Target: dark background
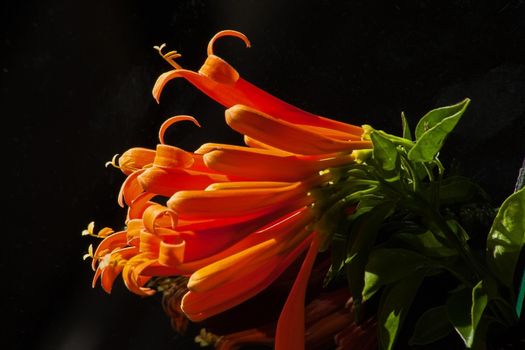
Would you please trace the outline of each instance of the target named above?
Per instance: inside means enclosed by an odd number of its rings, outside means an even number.
[[[115,201],[123,174],[103,166],[112,156],[134,146],[155,147],[159,125],[169,116],[188,113],[200,119],[203,129],[181,125],[168,131],[167,142],[192,150],[205,141],[240,142],[240,138],[226,128],[221,107],[181,80],[169,84],[158,106],[149,93],[157,76],[170,68],[151,47],[165,42],[184,56],[177,61],[186,68],[197,69],[205,59],[207,41],[220,29],[235,29],[243,32],[253,41],[251,50],[235,39],[224,39],[217,44],[215,52],[229,61],[248,80],[291,103],[316,113],[357,124],[367,123],[391,132],[400,133],[400,112],[404,110],[413,125],[429,109],[471,97],[472,103],[441,155],[449,169],[476,179],[493,195],[495,205],[512,192],[525,149],[525,5],[523,0],[497,1],[197,1],[42,1],[11,2],[2,5],[1,105],[3,140],[7,140],[2,153],[4,178],[1,253],[2,285],[2,329],[0,338],[4,349],[163,349],[186,348],[192,339],[180,339],[171,330],[158,298],[141,299],[127,292],[119,279],[111,295],[90,287],[92,272],[82,256],[91,240],[79,234],[92,219],[98,226],[122,227],[124,214]]]

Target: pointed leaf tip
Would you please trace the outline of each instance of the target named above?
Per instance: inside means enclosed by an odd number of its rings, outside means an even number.
[[[427,113],[419,122],[416,127],[415,135],[417,140],[415,146],[408,152],[408,158],[413,161],[426,162],[432,161],[442,147],[446,138],[456,126],[471,100],[467,98],[461,102],[454,105],[435,109]]]

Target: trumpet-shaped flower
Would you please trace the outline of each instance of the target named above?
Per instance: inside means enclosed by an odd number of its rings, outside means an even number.
[[[184,78],[206,94],[227,108],[238,104],[247,106],[282,120],[316,131],[320,134],[325,134],[345,139],[352,135],[360,137],[363,128],[323,117],[304,111],[281,100],[258,88],[240,77],[239,73],[234,68],[221,58],[214,54],[213,47],[217,39],[226,36],[241,38],[249,48],[250,42],[245,35],[237,31],[227,30],[218,33],[210,40],[207,51],[208,57],[198,72],[184,69],[174,61],[173,52],[163,55],[161,51],[162,47],[158,48],[161,54],[175,69],[160,75],[153,89],[153,94],[156,100],[159,101],[162,90],[169,81],[175,78]]]
[[[304,255],[304,260],[289,294],[277,324],[276,349],[304,349],[305,294],[311,271],[323,238],[314,228],[320,214],[316,207],[316,189],[332,186],[333,174],[328,169],[344,166],[353,161],[352,151],[370,147],[370,142],[361,140],[362,128],[305,112],[274,97],[242,79],[234,68],[213,53],[213,45],[217,38],[227,35],[239,37],[249,46],[247,38],[239,32],[226,31],[218,33],[209,43],[207,60],[198,72],[183,69],[173,60],[180,55],[173,51],[162,56],[176,68],[160,76],[153,91],[156,100],[167,82],[180,76],[226,107],[226,122],[233,129],[244,135],[246,146],[206,143],[192,153],[164,143],[164,132],[176,122],[190,121],[200,126],[191,116],[173,116],[161,126],[159,133],[160,144],[155,149],[133,148],[123,154],[117,164],[115,158],[109,163],[121,169],[127,177],[120,190],[119,205],[128,207],[125,230],[108,235],[110,229],[103,229],[104,238],[93,254],[94,284],[100,278],[103,289],[110,292],[115,279],[120,273],[128,290],[140,295],[150,295],[155,292],[147,284],[153,276],[183,276],[187,282],[184,297],[180,292],[176,299],[179,306],[169,308],[194,321],[200,321],[229,309],[256,295],[269,286],[296,260]],[[338,325],[345,318],[335,317]]]

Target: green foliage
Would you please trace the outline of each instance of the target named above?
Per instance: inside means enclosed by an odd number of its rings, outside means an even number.
[[[522,188],[508,198],[501,206],[495,219],[487,239],[487,262],[492,271],[497,275],[506,286],[512,288],[514,273],[520,252],[525,244],[525,188]]]
[[[410,277],[390,285],[383,294],[378,313],[379,333],[379,344],[382,349],[390,350],[394,347],[395,341],[408,312],[415,296],[424,278],[424,272],[419,272]]]
[[[514,310],[516,299],[513,295],[514,270],[525,241],[525,191],[521,190],[507,199],[500,209],[488,236],[486,252],[471,242],[478,241],[479,232],[468,232],[463,225],[461,211],[464,206],[487,202],[487,195],[480,187],[468,178],[456,176],[447,177],[437,156],[447,136],[454,128],[465,111],[470,101],[466,99],[457,104],[432,110],[425,115],[416,126],[413,141],[406,117],[402,114],[403,138],[364,125],[365,137],[373,142],[373,150],[355,152],[357,161],[338,175],[334,191],[321,193],[321,208],[326,208],[316,229],[332,242],[332,266],[326,278],[327,283],[340,276],[346,276],[354,301],[354,308],[359,323],[363,318],[362,307],[378,298],[377,314],[379,329],[379,344],[381,349],[393,349],[405,318],[410,312],[413,301],[418,299],[418,290],[427,277],[439,274],[448,276],[456,282],[441,291],[447,304],[420,311],[418,321],[410,341],[412,345],[430,344],[449,334],[454,329],[468,348],[482,348],[489,322],[495,322],[506,327],[516,326],[517,318]]]
[[[488,196],[481,187],[468,178],[460,176],[452,176],[442,180],[440,184],[440,196],[439,200],[442,205],[448,205],[460,203],[466,203],[477,200],[486,200]]]
[[[410,160],[426,162],[431,161],[436,155],[442,147],[446,137],[454,128],[469,104],[470,100],[467,99],[455,105],[436,109],[429,112],[421,119],[416,127],[416,143],[413,148],[409,151],[408,156]]]
[[[373,143],[373,156],[374,160],[378,163],[378,168],[382,170],[385,175],[394,175],[399,167],[399,155],[397,150],[395,144],[379,133],[371,133],[371,139]]]
[[[412,139],[412,134],[409,127],[408,122],[404,113],[404,112],[401,113],[402,127],[402,132],[403,138],[404,138],[411,141]]]
[[[371,250],[375,241],[377,234],[384,219],[388,217],[393,208],[392,203],[386,202],[361,215],[355,222],[352,229],[354,233],[353,238],[348,247],[347,259],[345,260],[346,268],[346,274],[349,282],[350,289],[354,298],[354,306],[359,320],[360,316],[360,306],[362,298],[362,293],[365,283],[365,267]]]
[[[466,98],[466,99],[456,104],[449,106],[441,107],[430,111],[421,118],[416,127],[415,134],[417,140],[421,139],[424,135],[449,118],[457,118],[461,117],[469,103],[470,103],[470,99]]]
[[[365,271],[365,282],[362,294],[364,302],[369,299],[382,287],[396,282],[418,272],[419,270],[427,268],[429,261],[425,256],[410,250],[389,248],[379,248],[372,251],[369,256]]]
[[[447,308],[447,314],[457,333],[461,336],[467,348],[471,348],[474,343],[475,335],[478,326],[480,322],[488,302],[488,295],[483,285],[483,281],[480,281],[473,289],[463,288],[455,292],[448,298],[446,306]]]
[[[446,306],[437,306],[439,307],[430,308],[421,315],[415,326],[414,332],[409,342],[410,345],[424,345],[432,343],[446,336],[453,331],[453,327],[448,317]]]
[[[457,251],[441,243],[431,231],[428,230],[421,233],[413,233],[398,232],[393,238],[393,240],[402,241],[401,245],[405,246],[410,249],[414,250],[430,258],[448,258],[459,255]]]

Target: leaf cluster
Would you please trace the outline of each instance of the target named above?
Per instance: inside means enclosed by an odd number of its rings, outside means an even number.
[[[463,208],[486,208],[489,198],[480,187],[468,178],[456,176],[447,177],[438,156],[445,141],[464,113],[470,101],[466,99],[457,104],[432,110],[421,118],[414,131],[413,136],[406,119],[402,113],[403,136],[399,137],[367,126],[365,136],[373,142],[373,150],[355,151],[356,162],[344,169],[336,169],[336,184],[319,195],[322,215],[316,228],[327,242],[322,249],[331,249],[332,263],[324,283],[345,278],[353,295],[353,305],[358,321],[362,320],[368,306],[377,312],[380,349],[394,349],[407,315],[418,318],[408,344],[415,346],[431,344],[455,331],[467,348],[483,349],[490,337],[517,327],[520,312],[519,295],[524,292],[515,286],[523,273],[523,267],[516,267],[525,242],[525,190],[521,189],[509,197],[497,211],[483,210],[483,220],[494,223],[485,231],[473,230],[461,214]],[[423,284],[440,275],[449,276],[455,283],[436,290],[438,304],[416,312],[410,308],[421,296],[419,292]]]

